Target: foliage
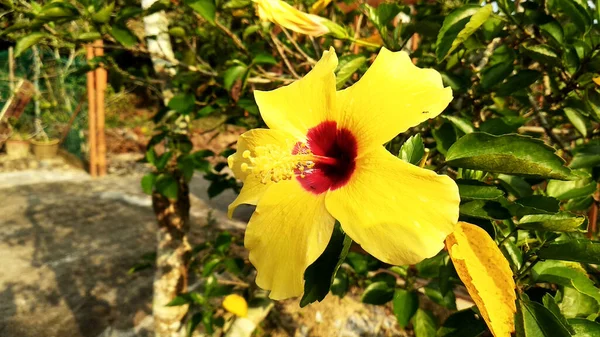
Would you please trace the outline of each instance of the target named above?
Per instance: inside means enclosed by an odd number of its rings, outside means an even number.
[[[480,226],[496,241],[515,277],[517,292],[516,336],[583,336],[600,334],[599,313],[597,216],[600,155],[599,127],[600,117],[600,47],[597,4],[576,0],[497,1],[485,6],[473,1],[411,2],[411,4],[369,2],[372,6],[351,1],[333,3],[317,14],[332,20],[349,34],[394,50],[407,49],[418,66],[435,68],[442,73],[445,84],[453,88],[454,99],[442,116],[411,129],[385,145],[387,149],[404,160],[451,176],[458,184],[461,196],[460,220]],[[103,63],[109,69],[111,82],[144,85],[158,95],[166,81],[155,76],[151,67],[146,42],[141,39],[141,18],[155,11],[166,11],[170,24],[169,32],[176,56],[168,62],[178,71],[169,80],[175,93],[169,104],[153,117],[158,127],[149,144],[146,158],[157,170],[143,178],[142,187],[150,194],[154,189],[173,199],[178,193],[173,171],[180,170],[188,181],[197,169],[213,182],[208,193],[213,196],[228,188],[240,189],[226,171],[224,159],[231,151],[215,154],[203,149],[194,153],[183,122],[210,116],[224,116],[223,122],[249,128],[263,126],[252,93],[255,89],[267,90],[289,83],[307,72],[327,47],[334,45],[340,58],[337,74],[339,89],[354,83],[367,70],[377,48],[339,40],[330,34],[314,39],[259,21],[251,1],[183,1],[179,5],[163,0],[144,10],[127,1],[91,1],[17,2],[2,0],[13,11],[5,15],[0,37],[15,42],[19,53],[34,44],[49,45],[64,51],[102,37],[107,53],[81,68],[82,73]],[[419,288],[428,299],[450,310],[456,310],[455,290],[462,283],[446,250],[414,266],[387,266],[353,247],[348,253],[344,239],[336,238],[314,268],[327,271],[325,290],[342,297],[357,286],[365,303],[391,305],[401,327],[412,327],[418,336],[478,336],[487,328],[474,310],[457,311],[442,323],[420,307]],[[195,295],[185,294],[179,300],[197,305],[201,316],[191,315],[190,324],[204,323],[207,331],[222,323],[213,316],[212,291],[225,295],[214,272],[227,269],[228,256],[213,245],[198,267],[204,276],[204,290]],[[323,280],[311,281],[314,277],[307,271],[304,305],[323,298]],[[295,1],[298,8],[306,10],[313,1]],[[155,145],[167,143],[166,150],[158,154]],[[215,155],[218,164],[211,167],[207,158]]]

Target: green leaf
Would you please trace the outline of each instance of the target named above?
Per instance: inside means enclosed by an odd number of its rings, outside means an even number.
[[[201,312],[197,312],[190,318],[187,324],[187,337],[191,337],[199,324],[202,322],[203,313]]]
[[[347,292],[349,288],[349,279],[347,274],[345,270],[343,269],[338,269],[338,270],[332,283],[330,289],[332,294],[333,294],[341,298],[344,297]]]
[[[483,89],[489,89],[502,82],[506,78],[513,72],[513,64],[508,62],[503,62],[484,68],[481,72],[481,79],[480,84]]]
[[[591,143],[576,147],[574,150],[575,154],[569,166],[573,169],[593,167],[600,166],[600,142],[596,141]]]
[[[387,282],[381,281],[372,283],[365,289],[361,297],[361,301],[367,304],[382,305],[392,300],[394,296],[394,288],[390,286]]]
[[[533,269],[533,281],[538,283],[543,282],[548,282],[567,287],[571,287],[584,294],[593,298],[600,303],[600,289],[596,288],[593,281],[589,279],[585,272],[581,267],[577,267],[563,263],[565,262],[548,260],[536,264]]]
[[[534,60],[546,64],[557,64],[560,62],[560,58],[558,54],[548,45],[541,44],[539,45],[522,45],[521,47],[524,53],[530,57]]]
[[[568,321],[571,326],[575,332],[574,337],[595,337],[600,336],[600,323],[586,319],[569,319]]]
[[[247,70],[247,67],[240,65],[236,65],[226,70],[223,76],[224,84],[224,88],[229,91],[233,86],[236,81],[242,77]]]
[[[557,241],[541,248],[538,252],[538,256],[543,259],[549,259],[571,261],[594,264],[600,264],[600,241],[593,241],[585,239],[573,239],[571,240]]]
[[[402,146],[398,157],[404,161],[418,166],[425,154],[425,150],[422,139],[419,133],[409,138]]]
[[[499,220],[508,219],[512,216],[508,210],[503,207],[501,203],[495,201],[481,200],[475,200],[467,202],[460,204],[460,215],[483,219],[494,220]]]
[[[340,62],[336,70],[336,87],[338,90],[342,88],[348,79],[359,69],[366,63],[366,58],[363,56],[352,56],[354,57],[345,62]]]
[[[586,232],[587,226],[586,218],[582,216],[576,216],[567,212],[561,212],[557,214],[542,214],[526,215],[520,219],[518,226],[519,228],[535,230],[548,231],[573,232]]]
[[[80,14],[76,7],[71,4],[67,2],[58,1],[54,1],[46,4],[41,10],[37,17],[39,19],[45,21],[54,21],[68,19],[72,19],[76,18]]]
[[[152,194],[156,180],[156,174],[152,173],[147,173],[149,174],[144,175],[141,180],[141,186],[144,193],[150,195]]]
[[[509,239],[505,241],[500,248],[503,253],[507,259],[511,263],[511,267],[513,267],[513,270],[518,270],[522,267],[523,261],[523,254],[520,248],[516,244],[516,243]]]
[[[593,298],[580,292],[571,286],[563,286],[557,294],[557,301],[559,301],[558,305],[563,315],[568,318],[582,317],[586,318],[592,315],[597,316],[600,310],[600,304]]]
[[[515,176],[503,174],[499,174],[497,177],[501,184],[507,191],[517,197],[522,197],[531,196],[533,192],[532,188],[523,178]]]
[[[435,319],[431,313],[431,312],[422,309],[418,309],[416,313],[413,317],[413,323],[415,335],[417,337],[435,337],[437,328],[436,329],[436,324]]]
[[[555,198],[538,195],[532,195],[515,200],[513,204],[508,207],[512,214],[518,217],[522,217],[526,215],[535,214],[554,214],[559,212],[559,200],[555,199]]]
[[[556,3],[557,6],[568,15],[570,21],[574,23],[578,30],[582,33],[586,32],[591,24],[591,19],[588,14],[586,9],[581,6],[577,1],[571,0],[557,0]]]
[[[441,116],[444,118],[448,120],[456,127],[461,131],[466,134],[474,132],[474,129],[472,124],[468,121],[463,118],[454,116],[447,115],[449,116]]]
[[[188,293],[184,293],[177,296],[167,304],[165,305],[169,307],[172,306],[180,306],[188,304],[192,302],[192,300]]]
[[[518,72],[514,75],[510,76],[505,82],[499,85],[496,92],[498,96],[508,96],[517,91],[527,88],[541,78],[543,76],[539,71],[526,69]]]
[[[487,331],[487,327],[484,321],[471,309],[466,309],[454,313],[449,316],[437,332],[437,337],[476,337]]]
[[[480,8],[477,12],[472,15],[468,22],[465,26],[458,34],[452,43],[450,49],[444,56],[444,58],[455,50],[459,46],[469,38],[478,29],[486,22],[492,13],[492,5],[490,4]],[[436,49],[436,56],[438,51]]]
[[[263,64],[274,65],[278,63],[278,61],[270,54],[262,53],[260,53],[254,57],[252,61],[252,63],[257,64]]]
[[[592,194],[596,191],[597,185],[595,181],[588,177],[589,178],[582,178],[578,180],[570,181],[564,181],[550,180],[547,185],[546,191],[548,195],[555,198],[560,200],[564,200],[584,197],[588,196]]]
[[[436,46],[436,56],[438,61],[442,61],[456,46],[453,48],[454,41],[458,38],[459,34],[464,30],[470,21],[472,16],[486,8],[476,5],[463,5],[446,16],[437,37]],[[474,32],[483,22],[480,22],[470,34],[466,35],[460,43],[464,42],[468,36]],[[472,25],[475,26],[476,22]],[[470,32],[473,29],[469,29]]]
[[[138,43],[138,39],[128,28],[123,25],[116,24],[111,27],[111,35],[121,44],[126,47],[132,47]]]
[[[179,93],[171,98],[171,99],[168,103],[168,107],[173,110],[174,110],[178,113],[183,115],[187,115],[193,111],[195,107],[195,96],[190,93]]]
[[[460,179],[456,181],[458,187],[461,200],[495,200],[504,196],[504,192],[495,186],[486,184],[482,182],[475,180],[464,180]]]
[[[110,18],[115,6],[115,2],[110,2],[110,3],[98,11],[92,14],[91,15],[91,19],[96,23],[103,24],[109,22]]]
[[[184,3],[194,10],[197,13],[210,23],[213,24],[215,23],[216,6],[214,0],[184,0]]]
[[[449,165],[491,172],[537,177],[560,179],[564,180],[577,178],[572,175],[571,170],[563,165],[564,161],[554,153],[553,148],[546,145],[540,140],[518,135],[495,136],[484,133],[476,132],[463,136],[447,151],[446,160]]]
[[[419,302],[418,295],[415,291],[409,291],[405,289],[396,289],[392,302],[394,314],[398,322],[399,326],[403,329],[407,327],[411,319],[416,312],[419,306]]]
[[[548,293],[543,296],[542,301],[544,305],[558,320],[561,324],[570,334],[575,334],[573,329],[564,316],[561,312],[559,307],[556,302],[554,297]]]
[[[436,149],[442,154],[446,155],[449,148],[455,143],[457,139],[457,135],[455,130],[451,123],[445,122],[437,129],[432,129],[432,134],[436,142]]]
[[[439,284],[435,281],[429,283],[424,289],[426,296],[434,302],[448,309],[456,310],[456,299],[455,295],[453,291],[449,291],[443,294],[439,288]]]
[[[19,39],[16,44],[14,55],[14,57],[19,57],[23,52],[39,42],[41,39],[45,37],[45,34],[38,32],[34,32]]]
[[[584,118],[578,110],[570,107],[565,107],[563,110],[565,114],[569,120],[578,131],[585,137],[587,137],[587,127],[586,122]]]
[[[300,302],[300,307],[304,307],[307,305],[316,301],[322,301],[329,292],[338,270],[348,254],[352,241],[348,236],[344,234],[339,223],[336,223],[334,230],[327,247],[322,255],[312,264],[307,268],[304,274],[305,283],[304,286],[304,294]]]
[[[540,304],[526,299],[526,295],[523,295],[523,298],[518,300],[517,308],[516,327],[517,337],[570,337],[571,335],[568,331],[554,315],[553,313]]]
[[[160,174],[157,179],[155,184],[155,188],[157,192],[170,199],[176,200],[178,197],[178,193],[179,189],[177,180],[173,176],[169,174]]]

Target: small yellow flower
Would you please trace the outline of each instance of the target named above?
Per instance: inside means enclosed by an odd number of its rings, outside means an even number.
[[[441,76],[435,70],[417,68],[405,52],[391,52],[384,48],[366,74],[353,86],[337,92],[334,71],[337,65],[337,58],[333,49],[325,53],[310,73],[290,85],[269,92],[255,91],[255,97],[263,118],[270,129],[255,129],[242,134],[237,144],[237,152],[228,158],[229,165],[236,177],[245,182],[240,194],[229,207],[229,217],[239,204],[258,205],[246,229],[245,244],[250,253],[249,258],[258,271],[256,282],[262,288],[271,290],[270,298],[279,299],[302,295],[304,270],[322,254],[328,243],[337,219],[346,233],[365,250],[382,261],[396,265],[413,264],[438,253],[458,220],[459,198],[458,189],[453,179],[404,162],[388,152],[382,145],[401,132],[441,113],[452,99],[451,89],[443,87]]]
[[[261,20],[275,23],[283,27],[294,31],[303,34],[317,37],[323,35],[328,34],[330,30],[327,25],[328,20],[319,16],[302,12],[281,0],[254,0],[258,6],[258,14]]]
[[[248,306],[246,300],[242,296],[235,294],[230,294],[224,298],[222,305],[224,309],[233,314],[240,317],[246,317],[248,313]]]

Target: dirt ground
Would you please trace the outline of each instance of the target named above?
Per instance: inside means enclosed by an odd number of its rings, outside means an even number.
[[[151,301],[152,297],[152,271],[148,270],[129,275],[128,270],[139,261],[143,254],[152,251],[155,243],[155,221],[148,196],[142,193],[139,184],[140,175],[114,176],[92,180],[81,172],[39,169],[0,174],[0,265],[4,267],[0,273],[0,337],[152,337]],[[297,299],[278,303],[258,329],[258,336],[406,336],[394,328],[394,318],[381,307],[363,305],[351,296],[343,299],[331,296],[324,301],[300,310]],[[207,182],[196,178],[192,183],[192,242],[199,243],[212,233],[226,229],[241,237],[245,224],[241,220],[249,218],[252,209],[248,208],[239,213],[238,220],[227,220],[223,211],[235,195],[228,192],[210,201],[206,195]],[[207,228],[207,215],[216,220],[214,227]]]

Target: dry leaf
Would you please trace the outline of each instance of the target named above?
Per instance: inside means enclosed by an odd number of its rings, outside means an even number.
[[[460,221],[454,232],[446,238],[446,246],[457,272],[480,311],[487,325],[495,337],[509,337],[514,330],[514,315],[516,311],[515,299],[516,301],[515,285],[512,272],[507,261],[492,238],[480,227]]]

